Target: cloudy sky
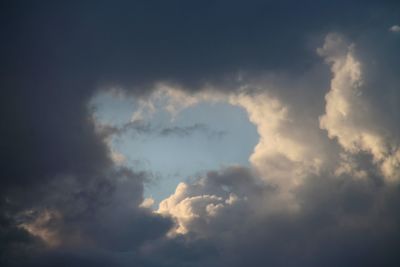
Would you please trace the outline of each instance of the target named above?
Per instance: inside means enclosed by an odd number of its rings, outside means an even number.
[[[175,1],[4,1],[0,2],[1,54],[0,81],[1,154],[0,183],[0,265],[6,267],[66,266],[221,267],[263,266],[280,267],[318,267],[399,266],[400,258],[400,101],[400,1]]]

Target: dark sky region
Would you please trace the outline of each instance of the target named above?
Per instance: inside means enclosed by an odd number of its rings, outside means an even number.
[[[317,267],[400,266],[400,1],[153,1],[0,1],[0,8],[0,119],[0,267],[61,266],[140,266],[147,267],[188,266],[276,266]],[[172,181],[169,172],[177,172]]]

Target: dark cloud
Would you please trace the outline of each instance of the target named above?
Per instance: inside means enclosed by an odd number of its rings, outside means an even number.
[[[218,173],[209,173],[207,177],[200,182],[189,185],[184,203],[196,196],[203,196],[209,194],[228,199],[227,194],[234,193],[238,196],[250,196],[246,193],[252,192],[249,199],[240,200],[235,204],[225,206],[214,215],[193,216],[189,228],[196,234],[207,238],[202,239],[219,252],[218,257],[213,263],[217,266],[242,266],[246,265],[261,266],[339,266],[373,266],[381,264],[388,266],[396,266],[399,258],[395,248],[400,244],[399,225],[400,214],[395,210],[395,204],[400,195],[399,186],[387,187],[377,184],[372,180],[355,180],[348,176],[334,177],[327,173],[320,176],[310,177],[294,193],[299,210],[271,209],[270,203],[276,199],[278,192],[272,188],[265,188],[245,169],[237,168]],[[194,202],[191,206],[191,212],[202,215],[212,201],[206,203],[203,207]],[[227,186],[230,188],[229,192],[220,189]],[[275,207],[284,202],[274,202]]]
[[[7,49],[6,60],[11,62],[16,68],[22,67],[33,70],[38,75],[55,76],[78,76],[84,79],[93,78],[95,83],[120,83],[133,86],[142,83],[152,83],[154,79],[197,84],[224,77],[229,78],[230,73],[237,71],[268,69],[285,71],[292,70],[301,71],[315,61],[315,43],[307,47],[311,34],[324,34],[330,31],[342,31],[356,34],[373,26],[384,25],[385,31],[398,18],[396,1],[377,2],[367,1],[360,5],[355,1],[335,1],[335,3],[308,1],[301,3],[290,1],[277,2],[269,1],[204,1],[200,3],[188,3],[184,1],[171,1],[164,3],[157,1],[120,1],[114,5],[107,1],[56,3],[49,1],[38,3],[20,3],[4,4],[4,28],[8,35],[3,46]],[[359,15],[355,18],[354,9]]]
[[[242,169],[208,174],[207,191],[200,186],[195,191],[227,198],[232,191],[240,198],[247,196],[254,205],[232,206],[210,222],[204,221],[191,225],[208,239],[198,237],[195,231],[183,237],[169,239],[164,236],[172,226],[172,220],[138,207],[143,198],[143,183],[147,178],[146,174],[114,166],[103,136],[97,133],[88,106],[90,99],[102,88],[116,85],[133,94],[146,96],[155,82],[164,81],[180,84],[189,90],[194,90],[205,84],[219,84],[225,89],[236,83],[237,72],[253,76],[267,71],[295,77],[294,81],[304,82],[299,91],[279,90],[275,93],[293,104],[300,94],[309,105],[312,99],[321,99],[325,91],[310,91],[302,77],[316,73],[329,74],[329,69],[319,70],[321,62],[315,52],[325,34],[331,31],[342,32],[359,45],[360,57],[367,62],[375,60],[366,71],[369,86],[365,88],[368,100],[383,108],[382,116],[393,135],[399,137],[398,124],[398,35],[390,33],[387,29],[400,21],[399,1],[333,1],[327,2],[299,1],[204,1],[196,3],[185,1],[71,1],[67,2],[41,1],[3,1],[0,5],[0,28],[2,33],[0,75],[1,168],[0,175],[0,265],[7,266],[239,266],[247,265],[258,266],[397,266],[398,260],[400,214],[396,208],[399,199],[398,186],[383,187],[380,183],[327,176],[310,178],[295,194],[303,210],[295,215],[288,213],[253,216],[254,209],[260,210],[261,203],[276,191],[256,184],[252,173]],[[184,136],[198,130],[211,133],[200,125],[165,129],[160,134]],[[42,239],[28,231],[24,224],[46,232],[57,245],[50,248]],[[317,78],[315,84],[330,84]]]

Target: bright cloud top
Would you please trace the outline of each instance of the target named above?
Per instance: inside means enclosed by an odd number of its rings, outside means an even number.
[[[356,58],[354,54],[354,45],[349,44],[340,36],[336,34],[327,35],[323,48],[318,49],[318,53],[325,58],[326,62],[331,65],[333,76],[331,83],[331,88],[326,97],[326,114],[320,117],[320,122],[321,128],[326,129],[330,138],[336,138],[341,146],[349,153],[358,153],[362,151],[369,153],[373,156],[374,163],[380,166],[382,172],[387,181],[398,181],[400,173],[400,155],[399,144],[395,143],[392,136],[386,134],[386,130],[383,125],[380,125],[379,118],[374,118],[373,109],[368,102],[363,99],[362,90],[363,84],[361,63]]]

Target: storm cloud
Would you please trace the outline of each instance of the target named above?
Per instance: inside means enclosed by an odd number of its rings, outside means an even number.
[[[400,200],[400,90],[400,40],[397,28],[400,21],[400,4],[396,1],[326,1],[204,1],[195,3],[186,1],[10,1],[0,3],[2,37],[0,77],[1,164],[0,176],[0,266],[7,266],[313,266],[397,266],[400,258],[397,252],[400,245],[400,213],[397,206]],[[131,131],[181,138],[199,133],[215,138],[225,134],[198,123],[154,130],[150,124],[128,121],[121,127],[103,127],[99,132],[99,122],[94,117],[91,102],[98,93],[116,89],[149,105],[155,95],[168,95],[165,111],[173,116],[202,102],[225,103],[242,108],[257,130],[260,139],[249,157],[249,166],[227,166],[181,182],[173,193],[154,210],[145,205],[144,188],[153,178],[148,172],[115,162],[115,153],[108,137]],[[138,108],[142,115],[150,110]]]

